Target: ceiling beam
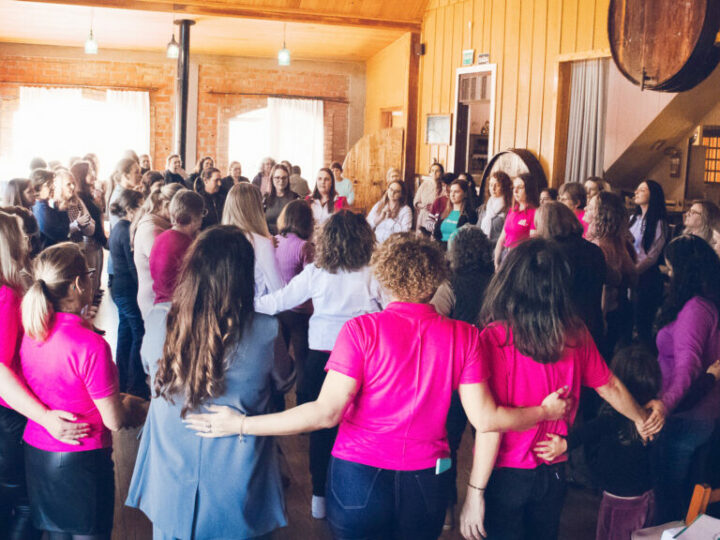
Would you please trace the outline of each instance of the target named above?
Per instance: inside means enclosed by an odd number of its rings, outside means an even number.
[[[380,19],[341,14],[321,13],[291,8],[280,9],[258,6],[244,6],[221,2],[204,2],[200,0],[179,1],[167,0],[31,0],[34,2],[122,9],[173,13],[182,16],[200,15],[233,17],[290,22],[343,26],[368,27],[372,28],[402,30],[420,32],[422,21]]]

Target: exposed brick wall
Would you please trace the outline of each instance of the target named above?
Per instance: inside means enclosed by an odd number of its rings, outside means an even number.
[[[23,84],[106,87],[120,86],[147,89],[150,93],[151,123],[151,152],[156,169],[162,169],[173,144],[174,90],[175,67],[169,62],[150,63],[20,56],[0,56],[0,153],[7,138],[8,115],[16,109],[19,96],[19,87]],[[233,94],[239,92],[270,93],[306,96],[326,96],[348,100],[350,79],[347,75],[317,71],[284,71],[277,69],[239,68],[220,63],[203,63],[199,65],[197,156],[214,155],[218,166],[224,170],[228,163],[227,153],[229,120],[237,115],[266,105],[266,98]],[[327,161],[343,160],[348,150],[348,126],[349,104],[336,102],[324,102],[325,156]],[[187,169],[191,168],[196,160],[189,155]],[[253,174],[250,166],[244,174]]]

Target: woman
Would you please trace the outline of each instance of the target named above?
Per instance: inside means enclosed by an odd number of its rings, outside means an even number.
[[[418,188],[413,199],[416,215],[416,230],[418,230],[426,224],[432,205],[437,198],[441,196],[443,187],[441,182],[441,178],[444,174],[444,167],[439,163],[435,162],[430,166],[429,177],[424,180]]]
[[[585,190],[586,196],[586,201],[588,202],[599,193],[603,191],[611,191],[609,188],[609,184],[600,177],[590,177],[584,182],[583,186]]]
[[[670,279],[669,289],[658,318],[657,350],[662,376],[662,387],[660,401],[664,413],[669,415],[664,437],[658,443],[656,463],[659,467],[656,489],[659,518],[663,520],[678,519],[689,502],[693,484],[708,481],[707,470],[700,448],[707,444],[720,416],[720,386],[716,384],[706,396],[688,410],[679,411],[681,401],[688,397],[690,387],[720,355],[720,284],[717,279],[720,274],[720,260],[705,241],[695,236],[680,236],[667,245],[665,253]],[[699,476],[695,479],[691,474],[692,469],[696,469]]]
[[[175,154],[170,154],[166,160],[166,169],[164,173],[164,180],[165,184],[177,183],[184,187],[185,187],[185,173],[182,167],[182,161],[179,155]]]
[[[378,311],[380,307],[380,292],[373,278],[369,264],[375,243],[373,232],[363,217],[346,210],[332,215],[322,226],[317,240],[315,261],[307,266],[282,289],[257,299],[255,308],[259,312],[273,315],[301,305],[308,300],[313,300],[313,313],[309,321],[309,352],[304,371],[300,378],[304,385],[297,388],[300,402],[316,400],[325,379],[325,366],[342,325],[348,320],[360,314]],[[327,429],[310,435],[310,468],[313,489],[312,510],[313,517],[325,518],[325,492],[328,463],[335,433]]]
[[[252,184],[243,183],[233,186],[228,194],[223,212],[222,225],[233,225],[241,229],[254,248],[255,258],[255,273],[256,295],[260,296],[277,290],[283,287],[284,283],[280,274],[275,256],[275,248],[265,220],[260,190]]]
[[[569,263],[571,272],[570,297],[577,313],[588,329],[596,344],[602,341],[604,326],[602,311],[602,294],[606,276],[604,255],[600,248],[583,238],[583,228],[573,211],[563,202],[551,202],[539,207],[535,215],[535,224],[538,236],[551,240],[555,240]]]
[[[272,183],[270,193],[265,197],[264,201],[265,215],[270,233],[274,235],[278,233],[277,223],[278,217],[285,206],[290,202],[298,198],[298,195],[290,190],[289,183],[290,174],[288,169],[285,165],[279,164],[275,164],[271,171],[271,177]]]
[[[80,446],[65,443],[52,438],[41,425],[29,419],[24,435],[28,490],[34,526],[47,532],[50,540],[60,539],[109,540],[112,528],[114,504],[114,481],[111,431],[141,423],[145,410],[140,399],[119,395],[117,373],[108,344],[88,326],[80,314],[92,299],[91,277],[81,250],[76,244],[65,242],[44,250],[36,259],[34,265],[34,281],[22,300],[22,320],[25,333],[20,350],[22,374],[29,388],[46,407],[68,410],[89,424],[90,430]]]
[[[201,197],[204,204],[204,214],[201,225],[203,229],[219,224],[222,219],[222,215],[226,196],[222,190],[222,182],[220,170],[212,167],[204,170],[196,183],[197,187],[196,191]]]
[[[412,212],[410,208],[406,203],[406,199],[407,195],[404,183],[400,180],[390,180],[388,184],[387,190],[383,196],[372,208],[367,217],[367,220],[374,232],[378,244],[382,244],[388,237],[394,233],[410,231],[412,224]]]
[[[152,170],[152,164],[150,156],[147,154],[141,154],[139,157],[139,163],[141,171],[141,175],[145,175],[148,172]]]
[[[67,214],[59,210],[50,204],[55,194],[55,173],[45,169],[35,169],[31,174],[31,182],[35,191],[36,201],[33,206],[32,211],[37,221],[40,232],[40,249],[68,240],[69,234],[69,222]]]
[[[635,251],[637,256],[636,269],[638,280],[635,296],[635,310],[634,325],[640,341],[650,346],[654,345],[653,332],[653,324],[662,301],[663,279],[659,267],[667,236],[667,223],[665,197],[662,187],[652,179],[640,183],[635,192],[634,202],[637,206],[630,220],[629,228],[633,238]]]
[[[474,326],[442,317],[427,302],[446,273],[442,251],[429,240],[405,233],[395,235],[380,247],[373,260],[375,275],[394,300],[382,312],[363,315],[344,323],[327,365],[328,375],[317,400],[278,414],[249,417],[227,407],[213,408],[213,414],[192,416],[189,423],[204,436],[265,433],[292,434],[340,424],[329,469],[328,488],[328,519],[335,538],[438,538],[447,506],[449,482],[445,423],[452,391],[458,390],[472,424],[479,430],[516,428],[523,429],[550,418],[560,418],[567,406],[554,392],[542,406],[513,411],[497,409],[485,381],[489,377],[477,348],[479,334]],[[468,500],[481,496],[486,472],[473,468],[468,489]],[[465,514],[463,534],[482,528],[481,507]],[[484,455],[487,443],[495,434],[478,433],[475,456]]]
[[[20,374],[20,363],[18,353],[23,334],[20,309],[21,301],[30,277],[27,271],[28,243],[17,216],[0,211],[0,321],[0,341],[3,345],[0,349],[0,528],[8,538],[35,540],[40,536],[32,526],[26,487],[25,470],[22,442],[22,435],[28,418],[41,425],[55,438],[70,445],[79,445],[78,441],[87,435],[89,425],[73,423],[78,418],[70,412],[48,410],[27,387]]]
[[[116,166],[117,180],[110,195],[107,206],[109,209],[113,202],[117,200],[124,191],[129,189],[138,191],[141,190],[141,179],[140,168],[137,162],[130,158],[121,159]],[[111,231],[118,219],[111,214],[109,219]]]
[[[67,214],[69,225],[69,239],[77,243],[84,243],[86,237],[92,237],[95,231],[96,223],[90,214],[87,208],[82,201],[76,194],[77,183],[75,178],[69,170],[63,168],[56,171],[55,182],[55,203],[57,209]]]
[[[495,245],[502,232],[507,212],[511,207],[513,195],[512,182],[509,176],[505,173],[501,171],[495,171],[490,176],[488,183],[488,197],[486,201],[480,208],[478,212],[478,224],[493,245]]]
[[[706,200],[700,200],[693,203],[684,215],[683,224],[684,226],[683,233],[697,236],[703,239],[710,244],[712,243],[713,231],[713,224],[720,221],[720,208],[713,202]]]
[[[163,174],[157,171],[150,170],[144,173],[141,178],[141,186],[140,190],[145,198],[149,197],[151,191],[153,187],[156,183],[160,185],[164,184],[164,178]]]
[[[602,295],[602,309],[605,320],[605,335],[597,344],[604,358],[610,360],[614,355],[616,347],[630,345],[632,330],[632,309],[629,299],[629,290],[637,283],[637,274],[635,268],[635,252],[628,239],[629,234],[627,212],[622,199],[619,195],[607,191],[603,191],[591,199],[586,209],[585,217],[589,224],[588,235],[592,242],[602,250],[605,261],[605,279]]]
[[[455,180],[449,185],[448,195],[448,199],[444,209],[435,225],[434,234],[435,239],[440,241],[446,243],[451,239],[458,229],[467,224],[473,225],[477,222],[478,218],[477,214],[472,204],[473,197],[469,194],[470,186],[465,180]]]
[[[540,193],[539,201],[541,206],[550,202],[557,201],[559,195],[557,189],[551,188],[544,188]]]
[[[277,245],[275,253],[280,273],[284,282],[288,283],[315,259],[315,250],[312,240],[314,228],[314,222],[312,212],[307,204],[299,199],[291,202],[283,209],[278,220],[279,234],[274,237]],[[306,363],[309,352],[308,336],[309,320],[313,310],[312,302],[308,301],[301,305],[279,313],[278,317],[281,322],[281,328],[286,345],[291,346],[297,375],[297,402],[304,402],[300,390],[305,386],[303,378]]]
[[[149,260],[151,251],[157,236],[172,226],[169,217],[169,205],[175,194],[185,187],[181,184],[176,182],[162,186],[156,186],[135,216],[130,229],[130,235],[134,262],[138,277],[138,283],[137,302],[144,320],[154,303],[153,280],[150,271]]]
[[[2,201],[3,206],[21,206],[28,209],[31,209],[35,203],[35,192],[29,179],[12,179],[7,183]]]
[[[253,178],[252,183],[254,185],[261,191],[261,195],[265,196],[270,193],[272,184],[271,173],[272,169],[276,163],[272,157],[265,157],[261,163],[260,170],[257,175]]]
[[[327,168],[321,168],[318,172],[315,188],[312,194],[307,197],[311,207],[316,225],[322,225],[334,212],[349,207],[345,198],[337,195],[334,185],[334,177],[332,171]]]
[[[334,186],[338,195],[345,198],[349,206],[354,205],[355,196],[353,184],[351,180],[343,177],[343,169],[341,163],[336,161],[331,164],[330,168],[333,174],[334,180]]]
[[[501,234],[496,245],[494,257],[496,268],[499,268],[501,263],[508,251],[529,238],[534,227],[534,217],[536,209],[539,205],[539,198],[537,182],[530,174],[521,174],[513,180],[513,206],[509,208]]]
[[[188,413],[223,404],[255,415],[270,412],[270,398],[273,388],[284,392],[292,383],[292,365],[282,347],[277,320],[254,312],[254,262],[253,247],[237,227],[222,225],[203,232],[191,248],[183,267],[172,305],[156,306],[148,322],[148,337],[143,347],[144,360],[149,364],[155,393],[144,429],[126,504],[141,509],[153,523],[153,538],[157,540],[179,538],[257,538],[286,525],[285,511],[276,444],[271,437],[226,438],[201,444],[182,424]]]
[[[122,194],[110,207],[110,212],[119,219],[111,233],[109,241],[110,256],[113,262],[114,276],[111,288],[111,296],[118,310],[117,349],[115,359],[118,369],[120,391],[138,396],[144,399],[149,399],[149,388],[145,378],[140,359],[140,349],[145,331],[142,316],[137,302],[138,292],[138,275],[135,265],[130,238],[130,229],[132,221],[143,203],[143,198],[140,192],[126,189]]]
[[[76,191],[78,196],[87,209],[95,225],[94,233],[90,236],[84,236],[85,254],[89,266],[95,268],[93,288],[95,295],[100,290],[103,261],[103,250],[107,244],[103,223],[103,218],[101,210],[97,205],[92,193],[93,187],[92,183],[93,175],[90,163],[86,161],[79,161],[72,166],[71,171],[76,181]]]
[[[157,236],[151,250],[149,261],[149,266],[153,284],[154,304],[170,302],[177,284],[177,279],[181,269],[184,257],[202,226],[205,211],[202,195],[182,188],[172,199],[169,206],[169,214],[172,227]]]
[[[575,182],[567,182],[560,187],[558,200],[572,210],[583,227],[583,238],[587,235],[588,224],[585,219],[585,207],[587,203],[586,192],[582,184]]]
[[[200,183],[203,172],[207,170],[215,167],[213,158],[209,156],[205,156],[197,162],[193,171],[189,176],[187,180],[186,185],[188,189],[198,192],[200,189]]]
[[[479,456],[486,467],[494,461],[494,468],[485,492],[487,532],[490,538],[557,538],[565,491],[564,455],[550,462],[545,462],[534,453],[536,445],[550,435],[566,436],[575,416],[581,386],[591,387],[616,410],[633,421],[644,438],[655,434],[662,426],[662,418],[656,415],[650,416],[632,397],[624,386],[609,370],[596,348],[591,336],[576,313],[569,294],[570,270],[559,248],[550,241],[539,238],[524,242],[511,251],[488,287],[480,319],[486,326],[480,337],[480,356],[489,363],[490,372],[489,385],[499,405],[509,407],[537,405],[547,393],[564,384],[572,398],[569,414],[556,421],[542,422],[530,430],[508,432],[496,437],[492,451]]]
[[[222,179],[222,191],[225,196],[235,184],[242,182],[249,182],[247,177],[242,176],[242,167],[239,161],[231,161],[228,167],[228,175]]]

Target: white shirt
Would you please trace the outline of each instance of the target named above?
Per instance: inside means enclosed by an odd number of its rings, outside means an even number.
[[[381,310],[381,296],[379,284],[373,277],[369,266],[353,272],[339,271],[333,274],[319,268],[312,262],[306,266],[301,273],[294,277],[287,286],[271,294],[255,298],[255,308],[258,312],[273,315],[300,305],[312,298],[314,311],[309,321],[309,348],[318,351],[332,351],[338,335],[345,322],[357,316]]]
[[[384,218],[376,227],[375,222],[378,215],[382,200],[374,205],[367,217],[367,221],[373,229],[375,233],[376,239],[379,244],[383,243],[391,234],[399,232],[405,232],[410,230],[412,225],[412,211],[407,205],[403,205],[395,218]]]
[[[254,270],[255,282],[255,293],[256,297],[268,294],[282,288],[285,284],[281,276],[275,255],[275,248],[271,239],[252,232],[250,240],[253,245],[255,256],[255,266]]]
[[[417,215],[416,228],[417,229],[424,225],[429,214],[425,207],[432,204],[437,197],[437,185],[433,177],[429,177],[424,179],[418,188],[413,201],[416,208],[420,205]]]
[[[318,226],[326,221],[331,215],[328,209],[328,203],[321,203],[320,199],[313,198],[311,201],[311,208],[315,222],[315,226]]]

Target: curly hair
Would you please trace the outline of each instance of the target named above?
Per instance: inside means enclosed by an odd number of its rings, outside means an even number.
[[[428,301],[434,294],[440,284],[447,279],[449,273],[446,260],[438,243],[411,233],[407,232],[393,234],[381,245],[372,257],[372,264],[375,276],[383,287],[396,299],[404,302],[423,303]]]
[[[493,256],[494,246],[480,228],[471,226],[460,227],[448,243],[448,251],[447,255],[452,269],[456,271],[462,269],[475,268],[479,270],[488,270],[492,273],[494,270],[494,265]]]
[[[375,244],[375,236],[370,226],[362,215],[346,210],[342,210],[333,214],[323,225],[317,239],[316,257],[315,262],[316,266],[332,274],[340,270],[352,272],[361,269],[369,264]]]
[[[596,197],[596,209],[594,217],[592,221],[592,236],[598,240],[607,239],[614,239],[623,237],[628,229],[628,213],[621,197],[614,193],[606,191],[600,191]]]

